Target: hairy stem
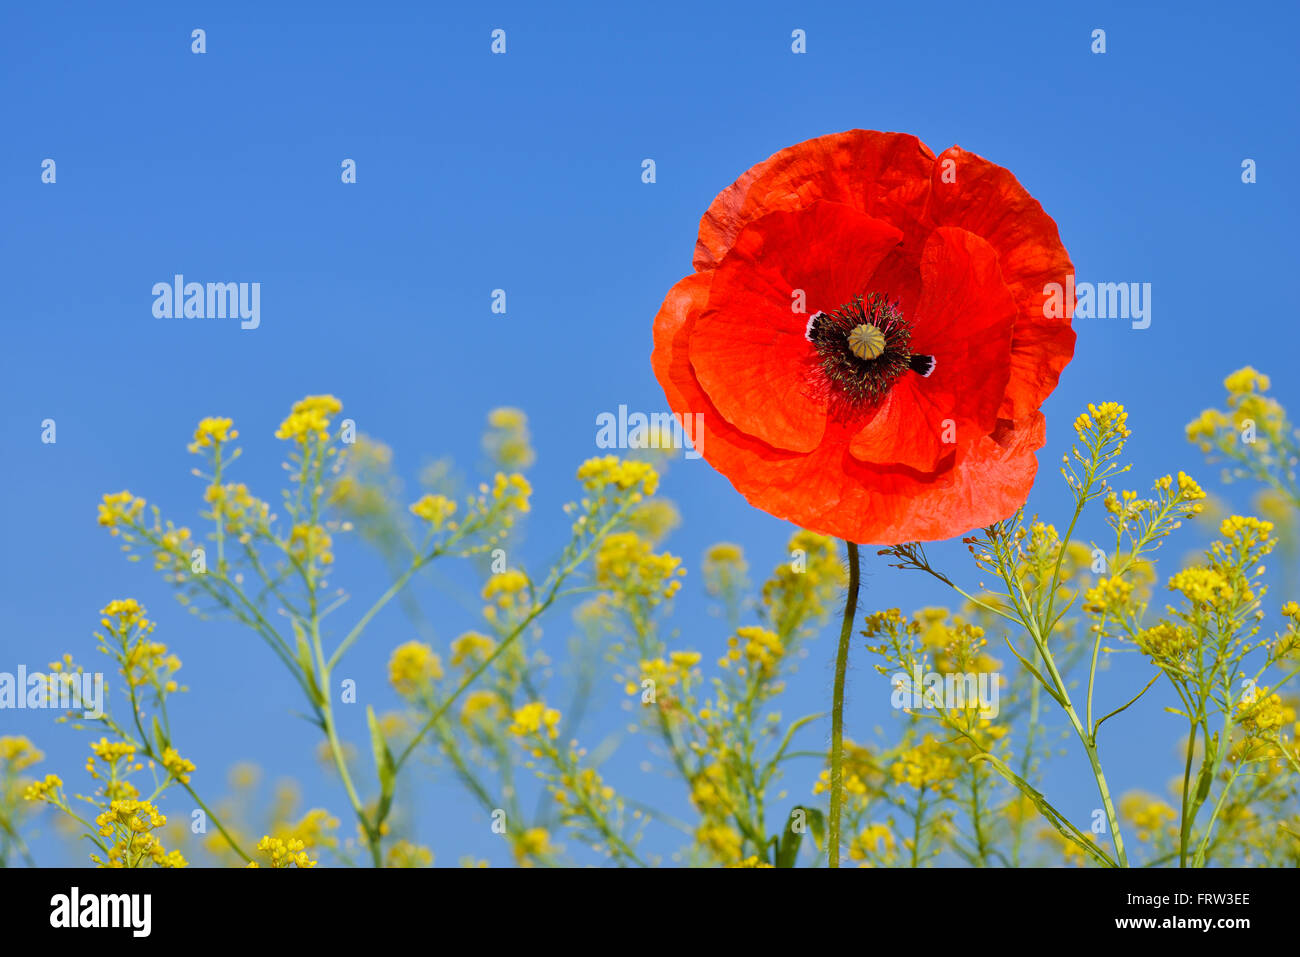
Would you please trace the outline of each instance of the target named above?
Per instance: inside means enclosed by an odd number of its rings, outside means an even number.
[[[838,868],[840,859],[841,823],[843,796],[843,719],[844,691],[850,642],[856,611],[860,579],[858,545],[846,541],[849,563],[849,582],[836,661],[832,708],[830,809],[828,831],[828,862],[830,868]]]

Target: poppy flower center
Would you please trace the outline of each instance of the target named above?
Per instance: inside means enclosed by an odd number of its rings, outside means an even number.
[[[926,378],[934,371],[934,356],[917,354],[910,351],[911,327],[902,314],[899,304],[876,292],[864,297],[859,295],[832,312],[819,311],[809,319],[806,336],[816,350],[820,369],[829,386],[853,407],[872,404],[883,398],[898,378],[910,370]]]

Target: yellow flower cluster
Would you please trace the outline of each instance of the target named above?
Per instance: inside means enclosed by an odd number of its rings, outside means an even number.
[[[145,617],[146,611],[135,599],[128,598],[110,601],[100,612],[103,617],[100,623],[106,628],[110,628],[120,631],[126,631],[132,628],[138,628],[143,631],[151,631],[154,624]]]
[[[905,783],[917,789],[945,789],[953,774],[953,759],[941,741],[931,735],[926,735],[920,743],[901,752],[890,766],[889,771],[895,783]]]
[[[895,846],[895,840],[892,832],[886,824],[870,824],[857,834],[851,842],[849,853],[851,859],[861,861],[869,861],[872,855],[877,855],[883,852],[887,853],[893,850]]]
[[[706,553],[702,571],[706,587],[710,594],[719,595],[743,585],[748,568],[742,548],[737,545],[729,543],[719,543],[712,546]]]
[[[584,813],[593,813],[604,816],[615,797],[615,789],[605,784],[599,773],[594,768],[565,768],[552,792],[565,820],[580,819]]]
[[[851,797],[861,798],[866,796],[868,792],[868,786],[859,774],[846,770],[844,776],[844,792]],[[814,795],[831,792],[831,773],[829,769],[822,770],[811,788]]]
[[[512,843],[512,850],[517,862],[522,866],[530,868],[533,864],[533,858],[542,857],[552,852],[549,833],[545,828],[535,827],[524,830]]]
[[[728,639],[729,650],[718,662],[719,667],[728,668],[734,662],[744,659],[758,676],[769,677],[777,672],[786,649],[779,635],[772,631],[759,626],[743,626],[737,629],[735,636]],[[737,673],[744,675],[747,671],[742,667]]]
[[[341,411],[342,403],[332,395],[306,396],[292,406],[290,415],[282,422],[275,433],[275,437],[282,440],[292,440],[302,445],[314,439],[323,442],[328,440],[329,434],[330,417]]]
[[[934,670],[942,673],[953,672],[996,672],[1000,666],[1000,661],[984,653],[987,642],[983,628],[969,623],[942,607],[929,607],[916,612],[915,619],[919,626],[919,636],[923,645],[934,657]]]
[[[195,765],[190,761],[182,757],[174,747],[166,747],[161,758],[161,762],[166,770],[179,781],[184,784],[189,782],[189,774],[195,770]]]
[[[451,644],[451,666],[456,667],[463,667],[470,670],[482,663],[496,648],[496,643],[493,638],[476,631],[469,631],[454,639]]]
[[[1271,385],[1270,378],[1266,375],[1258,372],[1252,367],[1248,366],[1235,371],[1227,376],[1224,381],[1224,386],[1230,393],[1242,394],[1268,391]]]
[[[389,868],[427,868],[433,865],[434,855],[428,847],[417,845],[405,839],[399,839],[390,846],[386,857],[385,866]]]
[[[1223,382],[1227,393],[1227,410],[1207,409],[1185,427],[1186,437],[1206,454],[1216,450],[1239,460],[1243,457],[1237,441],[1249,432],[1254,434],[1245,440],[1255,445],[1253,456],[1270,464],[1279,464],[1270,459],[1270,437],[1284,441],[1288,430],[1285,411],[1280,403],[1265,394],[1272,384],[1269,377],[1247,366],[1228,375]],[[1242,437],[1236,433],[1242,429]]]
[[[1085,610],[1095,615],[1117,618],[1124,617],[1133,594],[1134,585],[1122,577],[1114,576],[1100,578],[1095,586],[1086,590],[1084,602]]]
[[[187,451],[197,454],[201,449],[218,446],[226,442],[231,441],[238,437],[238,431],[233,429],[233,422],[230,418],[212,417],[206,417],[199,422]]]
[[[430,683],[443,677],[443,670],[440,658],[429,645],[416,640],[412,640],[395,648],[390,657],[388,669],[390,683],[399,694],[408,695],[416,694]]]
[[[90,746],[95,757],[108,764],[112,764],[123,759],[133,758],[137,749],[136,745],[129,741],[111,741],[106,737],[102,737],[98,742],[92,742]],[[93,764],[93,758],[92,763],[88,768],[94,777]]]
[[[1180,470],[1177,476],[1177,487],[1174,493],[1176,498],[1184,502],[1196,502],[1207,498],[1206,494],[1200,485],[1192,478]],[[1166,475],[1155,481],[1155,487],[1163,491],[1168,492],[1173,490],[1174,480],[1173,475]],[[1193,514],[1201,512],[1203,505],[1193,510]]]
[[[680,558],[667,553],[655,554],[649,542],[632,532],[622,532],[608,535],[602,542],[597,552],[594,563],[597,584],[612,590],[615,604],[623,604],[629,599],[638,599],[652,606],[673,597],[682,586],[678,578],[685,575]]]
[[[52,803],[58,803],[58,791],[64,785],[58,775],[48,773],[43,780],[33,782],[24,789],[23,798],[27,801],[44,801]]]
[[[561,715],[558,710],[551,708],[540,702],[533,702],[514,710],[512,723],[507,730],[512,734],[522,736],[544,733],[549,739],[557,738]]]
[[[503,617],[508,620],[517,611],[523,607],[524,602],[530,601],[528,595],[530,584],[526,574],[516,570],[509,570],[491,576],[480,594],[484,600],[491,603],[484,608],[484,617],[494,623],[500,621]]]
[[[504,407],[492,410],[488,415],[489,432],[483,437],[484,448],[496,463],[505,468],[514,469],[525,469],[531,466],[535,460],[535,453],[532,447],[525,413],[516,408]]]
[[[1120,811],[1134,826],[1139,840],[1146,842],[1150,840],[1178,817],[1177,811],[1167,803],[1152,795],[1142,792],[1129,792],[1122,797],[1120,803]]]
[[[411,513],[423,520],[431,524],[434,529],[440,529],[445,521],[451,517],[457,510],[457,504],[445,496],[437,494],[427,494],[410,506]]]
[[[227,533],[234,535],[240,535],[266,524],[270,517],[269,504],[258,499],[252,495],[245,483],[211,483],[204,492],[205,502],[212,506],[213,518],[220,518]]]
[[[702,656],[696,652],[675,651],[670,653],[668,660],[661,657],[640,661],[638,680],[628,680],[625,684],[625,692],[630,695],[640,694],[642,690],[641,682],[648,680],[653,682],[656,704],[671,709],[675,703],[669,692],[690,679],[692,670],[700,661]]]
[[[1197,646],[1198,642],[1195,632],[1188,628],[1165,621],[1161,621],[1137,634],[1136,641],[1139,649],[1156,663],[1179,664],[1184,663]]]
[[[109,528],[112,534],[118,535],[120,525],[136,523],[146,504],[145,500],[135,496],[128,491],[124,490],[118,493],[105,494],[102,498],[102,502],[98,507],[98,524]]]
[[[1185,434],[1188,440],[1198,446],[1202,452],[1209,453],[1214,447],[1216,438],[1226,429],[1231,428],[1231,419],[1222,412],[1216,409],[1205,409],[1196,418],[1185,426]]]
[[[1232,585],[1223,574],[1216,569],[1202,566],[1192,566],[1177,573],[1168,580],[1168,589],[1182,593],[1192,604],[1219,607],[1231,600],[1233,593]]]
[[[614,455],[587,459],[578,467],[577,478],[589,492],[602,493],[612,488],[621,492],[633,489],[644,495],[653,495],[657,489],[659,479],[656,471],[649,463],[631,460],[621,460]]]
[[[43,753],[37,749],[29,739],[24,736],[0,736],[0,761],[4,763],[10,772],[17,773],[41,761],[44,757]]]
[[[802,529],[792,536],[787,545],[791,560],[778,566],[762,589],[762,600],[773,623],[779,631],[785,631],[794,624],[822,618],[838,598],[847,581],[838,553],[838,544],[835,539]]]
[[[99,837],[112,838],[112,845],[107,849],[107,860],[93,854],[91,858],[98,866],[112,868],[132,868],[148,861],[159,867],[170,868],[186,867],[187,863],[179,851],[168,852],[152,832],[165,827],[167,820],[151,802],[144,800],[125,799],[110,801],[109,808],[94,818]]]
[[[305,869],[315,867],[318,862],[310,858],[304,849],[305,845],[303,841],[295,839],[285,840],[268,836],[263,837],[256,846],[256,850],[267,856],[273,868],[292,868]],[[258,867],[257,862],[250,862],[249,867]]]
[[[706,823],[697,828],[695,835],[696,842],[719,861],[734,861],[740,859],[743,843],[741,835],[732,827],[723,823]]]
[[[1270,688],[1261,686],[1250,697],[1239,702],[1237,708],[1237,719],[1244,732],[1251,738],[1261,738],[1270,736],[1296,720],[1296,710],[1285,703],[1277,693],[1270,693]]]
[[[305,563],[311,561],[320,565],[328,565],[333,563],[332,538],[320,524],[299,523],[293,526],[289,535],[288,548],[290,553],[297,561]]]
[[[307,811],[297,822],[275,835],[285,841],[297,840],[302,842],[305,848],[332,847],[337,846],[338,840],[333,833],[339,826],[340,821],[322,808],[314,808]]]
[[[1106,402],[1099,405],[1089,403],[1087,412],[1078,416],[1074,423],[1074,429],[1081,439],[1087,442],[1090,432],[1100,441],[1108,441],[1113,438],[1126,438],[1131,434],[1127,427],[1127,413],[1123,405],[1113,402]]]
[[[727,868],[737,869],[748,868],[756,869],[767,868],[774,868],[774,866],[768,862],[763,860],[757,856],[753,855],[738,862],[726,865]]]
[[[493,691],[475,691],[466,695],[460,716],[462,722],[468,726],[484,725],[489,726],[494,725],[504,716],[505,706],[500,696]]]
[[[185,571],[190,567],[191,551],[193,544],[191,531],[184,527],[176,528],[169,525],[168,529],[161,534],[158,547],[155,552],[155,570]]]
[[[681,515],[676,506],[670,501],[662,499],[649,499],[642,502],[628,514],[626,521],[629,528],[638,532],[654,542],[660,541],[681,524]]]
[[[1253,517],[1233,515],[1221,522],[1219,531],[1221,536],[1237,547],[1239,553],[1244,554],[1258,550],[1262,556],[1271,552],[1273,545],[1271,537],[1274,527],[1273,523]]]
[[[530,510],[530,497],[532,493],[532,486],[523,475],[516,473],[508,475],[498,472],[494,477],[492,495],[495,502],[507,509],[513,509],[527,514]]]
[[[92,755],[87,757],[85,768],[91,778],[104,781],[103,795],[110,800],[133,799],[140,797],[138,790],[128,779],[129,775],[144,766],[136,760],[137,745],[129,741],[111,741],[105,736],[98,741],[90,744]],[[102,771],[96,765],[97,759],[106,766]]]

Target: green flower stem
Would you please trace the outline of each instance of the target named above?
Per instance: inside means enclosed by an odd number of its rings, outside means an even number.
[[[849,582],[836,661],[832,705],[830,810],[828,828],[828,863],[830,868],[838,868],[840,859],[841,823],[843,796],[843,717],[844,691],[850,643],[855,616],[860,582],[858,545],[846,540],[849,564]]]

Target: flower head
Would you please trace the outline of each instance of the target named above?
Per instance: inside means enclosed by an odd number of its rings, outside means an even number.
[[[442,661],[429,645],[413,640],[394,649],[388,665],[390,682],[398,693],[406,695],[415,693],[432,681],[439,680],[443,676]]]
[[[196,453],[203,449],[217,446],[230,441],[238,437],[238,432],[233,427],[233,422],[230,418],[206,417],[200,421],[194,434],[193,440],[187,448],[192,453]]]
[[[294,404],[289,415],[281,424],[275,434],[276,438],[294,441],[303,445],[313,439],[325,442],[329,437],[330,417],[342,410],[342,403],[332,395],[320,395],[308,396]]]
[[[1024,503],[1036,471],[1035,452],[1045,441],[1040,407],[1074,352],[1070,305],[1045,302],[1049,288],[1063,288],[1072,268],[1054,223],[1009,172],[955,146],[937,157],[914,136],[855,130],[810,140],[779,152],[747,172],[717,197],[701,222],[693,274],[672,287],[655,321],[653,367],[674,412],[703,416],[701,452],[753,505],[809,529],[864,544],[943,539],[1005,518]]]

